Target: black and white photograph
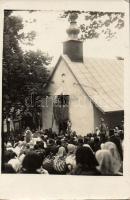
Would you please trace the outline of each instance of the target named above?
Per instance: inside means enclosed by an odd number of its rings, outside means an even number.
[[[3,14],[4,25],[3,30],[2,80],[2,105],[1,136],[1,149],[2,151],[1,174],[33,174],[48,175],[103,176],[123,176],[124,138],[125,134],[124,125],[124,67],[126,46],[125,45],[125,12],[114,10],[91,10],[86,8],[82,9],[67,9],[56,10],[32,9],[4,9]]]

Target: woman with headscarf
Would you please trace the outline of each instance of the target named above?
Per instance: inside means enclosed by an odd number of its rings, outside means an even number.
[[[17,174],[18,173],[19,173],[21,169],[22,166],[20,161],[17,157],[15,158],[14,158],[10,160],[9,160],[8,164],[10,164]]]
[[[14,149],[11,143],[12,142],[7,142],[6,149],[7,151],[10,150],[14,151]]]
[[[119,174],[115,174],[113,163],[113,159],[112,155],[109,150],[103,149],[102,150],[98,150],[95,155],[97,160],[99,164],[99,166],[97,166],[97,168],[101,173],[103,175],[117,175]]]
[[[115,144],[112,142],[107,142],[101,145],[101,149],[109,150],[112,156],[113,162],[113,170],[114,174],[118,174],[120,170],[122,164],[121,160],[120,155]]]
[[[57,149],[56,144],[55,146],[55,141],[53,139],[49,139],[51,140],[48,140],[47,147],[45,150],[45,157],[42,164],[42,167],[47,170],[49,174],[54,174],[55,170],[54,172],[53,161],[58,150]]]
[[[110,130],[109,132],[110,136],[109,141],[114,143],[116,146],[120,156],[120,157],[123,162],[123,151],[120,138],[118,134],[117,136],[114,130]]]
[[[83,146],[79,148],[78,148],[76,152],[76,167],[72,170],[71,174],[74,175],[100,175],[100,173],[96,168],[97,165],[98,167],[98,163],[93,152],[92,152],[91,148],[90,148],[87,146]]]
[[[71,172],[72,169],[76,167],[76,161],[75,156],[76,150],[76,146],[72,144],[68,144],[67,147],[68,152],[66,157],[66,161],[65,159],[67,166],[68,164],[68,168]]]
[[[16,172],[12,166],[13,165],[11,165],[7,163],[6,162],[3,166],[2,171],[2,173],[15,174]]]
[[[34,151],[29,151],[31,152],[27,153],[23,160],[22,165],[22,169],[21,173],[32,174],[38,174],[40,173],[39,170],[41,168],[43,160],[42,159],[40,155]]]
[[[25,132],[25,136],[24,140],[27,142],[25,143],[29,143],[32,139],[32,133],[29,127],[27,127]]]
[[[25,142],[23,141],[19,141],[16,146],[15,145],[14,152],[18,155],[16,156],[20,156],[20,154]]]
[[[68,170],[67,165],[65,161],[66,157],[66,151],[64,147],[62,146],[60,147],[59,148],[58,153],[57,153],[53,162],[53,167],[55,171],[55,174],[66,174]]]

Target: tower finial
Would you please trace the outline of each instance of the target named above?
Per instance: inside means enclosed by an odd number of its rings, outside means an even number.
[[[77,11],[72,11],[69,16],[68,21],[70,22],[70,26],[69,27],[66,31],[68,35],[68,40],[63,43],[63,54],[68,56],[69,57],[71,61],[78,62],[83,62],[83,43],[82,41],[78,39],[78,35],[80,31],[80,29],[78,28],[76,20],[77,20],[78,16],[78,15]]]
[[[72,22],[76,22],[77,17],[78,19],[78,14],[74,12],[70,13],[69,17],[69,21]]]
[[[70,22],[70,26],[69,27],[66,31],[70,40],[78,40],[78,35],[80,31],[77,25],[76,19],[78,18],[78,14],[74,12],[70,13],[68,21]]]

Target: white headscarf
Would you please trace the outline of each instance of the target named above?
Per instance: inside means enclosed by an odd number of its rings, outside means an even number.
[[[93,153],[94,153],[90,145],[88,144],[83,144],[83,147],[87,147],[90,148]]]
[[[19,171],[21,168],[21,164],[18,158],[14,158],[14,159],[9,160],[8,164],[10,164],[16,172],[20,172]]]
[[[103,150],[98,150],[95,155],[97,160],[99,164],[100,165],[96,168],[101,172],[102,175],[112,175],[114,174],[113,159],[111,154],[109,150],[101,149]]]
[[[67,146],[68,152],[66,159],[66,164],[67,164],[69,169],[72,170],[75,166],[76,168],[76,159],[75,158],[76,146],[72,144],[68,144]]]
[[[24,143],[23,141],[19,141],[18,144],[14,149],[14,151],[17,155],[18,157],[20,155],[22,147],[23,147]]]
[[[21,151],[21,148],[18,146],[16,146],[13,151],[15,152],[17,156],[19,156]]]
[[[14,151],[14,149],[11,143],[9,141],[6,146],[6,149],[7,151],[10,150]]]
[[[113,160],[113,167],[115,175],[117,173],[118,173],[121,167],[121,161],[119,153],[116,146],[113,142],[107,142],[103,144],[102,144],[101,148],[104,149],[109,150],[112,156]]]
[[[67,147],[68,151],[68,155],[73,154],[75,154],[76,150],[76,146],[72,144],[68,144]]]
[[[65,156],[66,152],[65,148],[61,146],[61,148],[60,146],[58,152],[56,156],[58,157],[62,157]]]
[[[25,154],[21,154],[19,157],[19,160],[22,165],[22,163],[25,157]]]

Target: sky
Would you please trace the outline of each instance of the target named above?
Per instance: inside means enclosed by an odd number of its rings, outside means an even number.
[[[24,27],[22,31],[25,33],[32,31],[36,31],[36,37],[33,42],[33,46],[21,45],[24,51],[25,50],[35,50],[33,51],[40,50],[46,52],[51,56],[53,56],[52,66],[53,64],[54,66],[58,58],[62,52],[62,42],[66,40],[67,40],[67,35],[66,30],[69,26],[69,23],[67,18],[61,18],[60,15],[64,11],[53,11],[46,10],[44,11],[39,11],[30,13],[27,11],[16,11],[12,14],[23,18],[23,21]],[[83,46],[84,46],[83,52],[85,57],[103,57],[112,58],[118,56],[124,56],[125,49],[124,32],[124,28],[119,31],[117,31],[116,38],[113,39],[109,41],[106,40],[102,34],[98,39],[88,39],[84,42]],[[85,20],[84,21],[84,16],[80,15],[77,21],[78,25],[82,23],[90,23]],[[35,22],[31,23],[29,23],[25,22],[31,20],[35,19]],[[110,26],[112,30],[115,31],[114,24]]]

